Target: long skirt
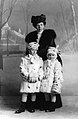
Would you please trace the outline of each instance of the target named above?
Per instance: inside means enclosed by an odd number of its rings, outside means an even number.
[[[43,108],[43,110],[46,103],[44,93],[36,93],[36,97],[35,108],[38,109]],[[56,107],[54,108],[61,108],[62,106],[62,102],[61,95],[60,94],[56,94],[56,101],[54,106]],[[28,97],[27,102],[29,106],[31,102],[31,94],[29,94]]]

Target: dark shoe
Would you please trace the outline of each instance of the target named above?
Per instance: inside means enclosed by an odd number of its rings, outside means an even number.
[[[15,113],[15,114],[19,114],[20,113],[25,112],[25,102],[21,102],[21,104],[19,108]]]
[[[49,101],[46,101],[45,104],[45,112],[49,112]]]
[[[35,111],[35,109],[28,109],[29,112],[34,113]]]
[[[15,113],[15,114],[25,112],[25,109],[19,108]]]
[[[49,108],[49,112],[54,112],[55,110],[55,103],[54,102],[50,102]]]
[[[50,112],[49,109],[45,109],[45,112]]]
[[[35,102],[31,102],[29,107],[28,110],[29,112],[34,113],[35,111]]]
[[[53,109],[49,109],[49,112],[54,112],[55,110],[55,108],[51,108]]]
[[[54,103],[55,105],[55,103],[48,101],[47,103],[46,101],[45,112],[51,112],[55,111]]]
[[[54,112],[55,110],[55,108],[51,108],[49,109],[45,109],[45,112]]]

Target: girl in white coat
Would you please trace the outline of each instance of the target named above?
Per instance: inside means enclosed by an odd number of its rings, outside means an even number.
[[[20,93],[22,93],[22,99],[20,108],[16,111],[16,113],[20,113],[25,111],[25,105],[27,101],[27,97],[30,92],[31,94],[31,103],[29,108],[28,109],[29,112],[35,112],[34,103],[36,99],[36,94],[34,93],[38,93],[40,90],[40,81],[42,80],[43,76],[43,62],[42,58],[37,55],[37,51],[39,46],[39,44],[35,42],[30,42],[28,46],[29,54],[24,57],[20,58],[22,59],[22,61],[20,65],[20,70],[22,75],[22,79],[23,79],[21,84]]]
[[[54,47],[49,47],[49,48],[47,52],[47,59],[48,60],[44,61],[44,75],[41,85],[41,89],[40,87],[41,93],[42,91],[45,95],[45,98],[46,102],[45,109],[46,113],[48,111],[55,111],[54,104],[56,101],[56,95],[61,93],[61,90],[63,79],[62,67],[60,63],[57,59],[57,55],[58,51],[56,46],[56,48]],[[51,97],[51,102],[48,100],[50,100],[49,97]],[[48,107],[48,103],[50,104]]]

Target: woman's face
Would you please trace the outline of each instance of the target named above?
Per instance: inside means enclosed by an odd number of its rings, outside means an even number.
[[[43,30],[44,30],[45,25],[43,24],[45,23],[41,22],[39,23],[38,23],[36,27],[39,32]]]

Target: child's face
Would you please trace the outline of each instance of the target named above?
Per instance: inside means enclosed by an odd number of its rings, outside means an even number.
[[[53,52],[47,54],[47,56],[49,60],[53,60],[57,58],[57,53],[53,51]]]
[[[30,49],[29,52],[29,54],[34,55],[38,52],[37,51],[36,49]]]

